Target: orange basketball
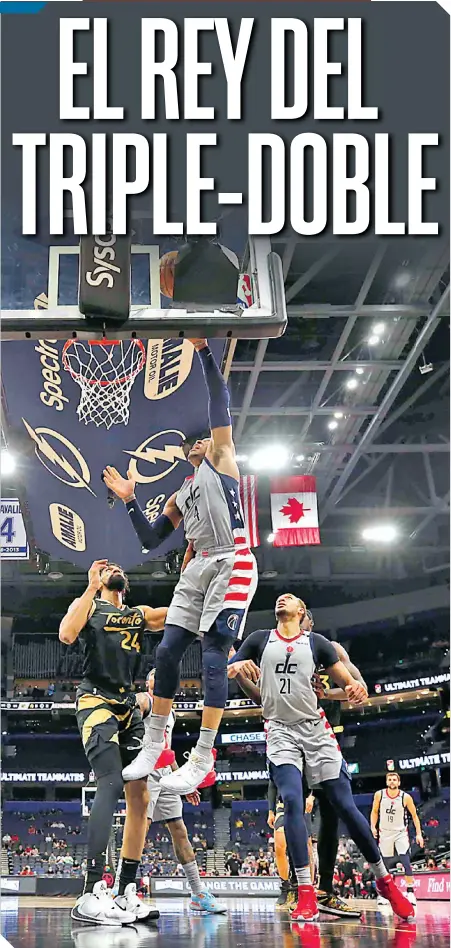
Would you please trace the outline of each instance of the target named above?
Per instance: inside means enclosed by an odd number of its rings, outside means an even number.
[[[165,253],[160,260],[160,288],[161,294],[167,298],[172,299],[173,297],[174,285],[174,276],[175,264],[178,257],[178,251],[170,251]]]

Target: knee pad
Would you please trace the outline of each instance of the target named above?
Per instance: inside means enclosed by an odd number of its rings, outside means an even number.
[[[204,705],[206,707],[224,708],[227,700],[228,689],[227,668],[228,655],[229,647],[223,643],[213,644],[213,643],[203,650]]]
[[[173,649],[165,644],[163,639],[156,651],[156,669],[154,695],[159,698],[170,699],[174,698],[179,686],[180,676],[181,659],[175,654]]]

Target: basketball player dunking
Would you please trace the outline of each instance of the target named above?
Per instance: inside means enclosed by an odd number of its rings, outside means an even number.
[[[189,645],[200,635],[202,642],[204,693],[204,705],[199,739],[186,764],[172,774],[161,778],[160,785],[181,794],[192,793],[213,768],[212,750],[227,698],[227,660],[230,647],[241,635],[247,612],[257,584],[256,560],[248,547],[239,495],[239,472],[235,457],[227,386],[205,339],[191,340],[199,356],[209,397],[209,418],[211,437],[187,442],[185,453],[195,472],[166,503],[162,514],[151,525],[134,497],[135,484],[130,474],[124,479],[114,468],[108,467],[104,473],[105,484],[125,503],[130,519],[145,549],[156,549],[184,519],[185,533],[193,555],[183,570],[167,615],[164,637],[157,650],[154,698],[149,729],[140,754],[123,772],[124,780],[143,778],[152,772],[164,745],[164,733],[180,679],[181,660]]]
[[[305,922],[317,920],[319,913],[317,898],[311,881],[304,814],[302,776],[304,772],[309,787],[314,791],[319,788],[338,812],[350,835],[372,867],[379,893],[388,898],[394,910],[401,918],[408,919],[414,916],[414,909],[397,887],[387,870],[367,822],[356,806],[352,794],[349,776],[334,734],[318,704],[311,677],[320,666],[345,692],[349,701],[358,702],[366,698],[366,689],[351,674],[339,660],[333,644],[313,631],[307,635],[300,627],[306,613],[305,604],[293,594],[287,592],[278,598],[275,609],[277,626],[274,630],[259,630],[249,635],[229,662],[229,677],[233,677],[253,661],[260,666],[262,713],[268,724],[267,753],[270,773],[284,802],[286,839],[294,865],[298,884],[298,902],[291,916],[294,921]]]
[[[59,638],[64,644],[72,645],[79,637],[84,651],[83,679],[77,691],[76,716],[86,755],[96,778],[97,786],[88,826],[87,872],[83,894],[72,911],[72,918],[97,924],[120,925],[132,923],[138,919],[158,917],[159,912],[153,912],[137,898],[135,880],[145,842],[149,796],[145,780],[135,781],[125,787],[127,810],[121,854],[121,868],[118,897],[114,900],[108,895],[106,883],[102,879],[115,810],[123,790],[122,768],[138,755],[144,735],[144,723],[132,686],[138,672],[144,632],[162,630],[167,609],[144,606],[130,608],[122,601],[129,588],[128,579],[121,567],[106,560],[100,560],[93,563],[88,575],[89,583],[83,595],[72,603],[60,626]]]
[[[386,774],[386,789],[377,791],[374,796],[371,817],[371,828],[375,838],[379,837],[379,844],[381,852],[388,867],[392,868],[399,863],[403,866],[406,878],[407,896],[412,905],[416,905],[416,898],[414,892],[414,881],[410,858],[410,846],[408,830],[408,814],[410,814],[415,827],[417,843],[420,847],[424,846],[421,826],[413,799],[410,794],[402,792],[400,788],[401,781],[398,773],[392,772]],[[379,896],[377,904],[383,904],[387,901]]]

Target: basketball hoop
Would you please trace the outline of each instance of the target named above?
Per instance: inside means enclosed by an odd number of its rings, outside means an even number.
[[[130,392],[135,379],[144,367],[146,356],[144,344],[139,340],[82,340],[74,339],[65,343],[62,355],[62,362],[65,370],[69,372],[81,389],[81,396],[77,412],[80,421],[86,424],[93,422],[98,427],[103,425],[108,429],[116,424],[127,424],[129,420]]]

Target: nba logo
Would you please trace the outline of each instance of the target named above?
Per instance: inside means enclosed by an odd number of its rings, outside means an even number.
[[[395,767],[394,762],[395,761],[391,759],[386,761],[387,771],[394,771]]]
[[[252,306],[253,302],[251,286],[251,279],[249,274],[240,274],[238,284],[238,303],[243,304],[246,308],[250,308]]]
[[[382,690],[382,686],[380,684],[376,684],[375,687],[375,693],[377,694],[381,694]]]

